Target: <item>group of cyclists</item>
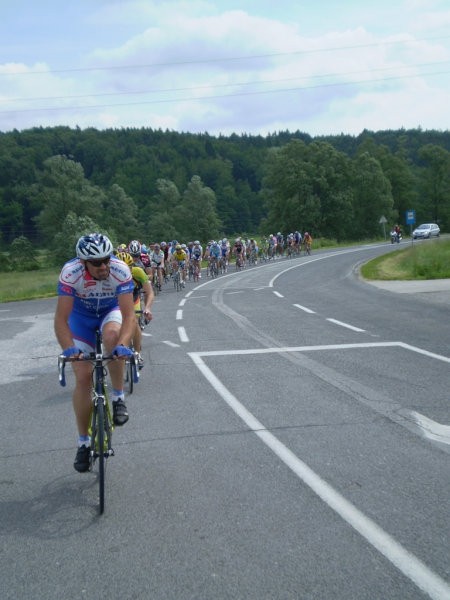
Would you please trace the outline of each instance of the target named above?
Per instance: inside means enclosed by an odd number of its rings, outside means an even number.
[[[262,238],[259,242],[254,238],[237,237],[232,243],[226,238],[208,241],[204,248],[199,240],[182,243],[177,240],[155,243],[147,245],[137,240],[133,240],[127,244],[120,244],[116,250],[116,255],[134,269],[139,268],[140,281],[143,277],[142,271],[146,274],[155,291],[161,291],[164,282],[168,281],[175,273],[180,272],[181,286],[184,287],[188,279],[196,281],[201,278],[202,263],[206,263],[205,273],[207,277],[213,277],[227,272],[231,261],[235,260],[236,270],[250,265],[284,256],[300,255],[302,250],[307,254],[311,252],[312,238],[308,232],[302,234],[297,230],[284,236],[281,232]]]
[[[64,357],[75,361],[72,365],[75,376],[75,387],[72,398],[78,433],[78,445],[74,465],[76,471],[85,472],[90,468],[90,444],[89,421],[91,410],[91,370],[89,362],[82,362],[83,354],[94,351],[96,330],[101,329],[105,350],[115,359],[108,364],[112,386],[113,423],[117,426],[123,426],[129,418],[124,396],[124,359],[137,352],[139,369],[143,367],[142,350],[142,316],[147,324],[151,320],[155,291],[161,290],[165,281],[179,273],[183,288],[188,278],[200,279],[202,262],[206,260],[206,276],[214,277],[226,272],[233,258],[237,269],[260,261],[283,256],[291,250],[310,247],[312,239],[308,233],[302,235],[297,231],[284,237],[281,233],[267,236],[258,244],[254,238],[246,239],[238,236],[232,243],[227,239],[211,240],[203,247],[199,240],[183,243],[176,240],[146,245],[135,239],[119,245],[115,248],[107,236],[97,232],[82,236],[75,245],[76,257],[66,263],[61,270],[58,286],[58,298],[54,321],[54,329]]]

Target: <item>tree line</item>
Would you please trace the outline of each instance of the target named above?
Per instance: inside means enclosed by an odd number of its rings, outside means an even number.
[[[108,232],[116,243],[136,238],[146,241],[207,239],[247,232],[262,234],[309,230],[314,236],[348,241],[380,237],[380,218],[385,217],[389,224],[404,224],[406,210],[415,209],[418,222],[436,221],[444,232],[450,229],[450,131],[409,130],[364,132],[357,136],[342,135],[313,137],[301,132],[280,132],[265,136],[246,135],[216,136],[147,129],[111,129],[105,130],[53,127],[0,133],[0,246],[4,251],[14,241],[49,250],[57,264],[73,253],[74,240],[85,231],[97,229]]]

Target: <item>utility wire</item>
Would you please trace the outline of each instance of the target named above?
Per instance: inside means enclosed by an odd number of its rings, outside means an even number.
[[[376,79],[369,79],[356,81],[338,82],[288,88],[254,91],[245,91],[227,94],[221,94],[205,96],[195,96],[184,98],[162,99],[134,102],[106,104],[101,104],[70,106],[64,106],[22,109],[18,109],[0,110],[0,114],[52,111],[82,110],[100,108],[109,108],[129,106],[176,103],[183,102],[212,100],[225,98],[283,93],[309,90],[314,89],[356,85],[380,83],[385,82],[404,79],[414,79],[420,77],[426,77],[445,74],[449,73],[450,71],[439,71],[414,75],[402,75]]]
[[[426,38],[416,38],[396,40],[365,44],[322,48],[295,51],[279,53],[273,53],[216,58],[165,62],[134,65],[123,65],[101,66],[73,68],[27,71],[9,71],[1,72],[0,76],[23,76],[45,74],[51,74],[98,71],[106,71],[157,68],[162,67],[173,67],[187,65],[197,65],[229,62],[251,60],[265,58],[273,58],[298,55],[306,55],[324,52],[335,52],[343,50],[352,50],[366,48],[381,47],[402,44],[413,44],[425,41],[435,41],[449,39],[450,36],[438,36]]]
[[[330,73],[319,75],[308,75],[289,78],[262,80],[256,80],[244,82],[233,82],[221,84],[191,86],[176,88],[164,88],[148,90],[137,90],[113,92],[88,93],[76,95],[32,97],[21,97],[0,99],[0,104],[3,102],[30,102],[56,100],[62,100],[105,97],[110,96],[139,95],[172,92],[181,92],[208,89],[230,88],[241,86],[262,85],[295,81],[306,79],[310,80],[353,76],[355,75],[376,73],[396,70],[415,69],[439,65],[448,64],[450,61],[438,61],[427,63],[421,63],[399,67],[388,67],[376,69],[351,71],[334,73]],[[420,75],[426,75],[425,72]],[[416,77],[419,75],[412,75]]]

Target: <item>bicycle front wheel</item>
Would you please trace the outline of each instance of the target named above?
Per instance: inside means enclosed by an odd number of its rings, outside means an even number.
[[[100,514],[103,514],[105,503],[105,463],[106,459],[105,452],[105,420],[103,399],[100,398],[97,405],[97,414],[98,426],[97,433],[98,447],[99,481],[99,508]]]
[[[134,378],[133,367],[131,359],[128,359],[125,364],[125,379],[126,387],[128,394],[132,394],[133,393],[134,385]]]

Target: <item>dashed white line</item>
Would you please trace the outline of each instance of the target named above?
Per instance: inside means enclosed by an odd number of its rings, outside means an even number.
[[[163,340],[163,343],[171,347],[178,347],[176,348],[180,347],[180,345],[170,341],[165,340],[164,342]]]
[[[280,298],[281,298],[285,297],[280,293],[279,292],[274,290],[273,293]]]
[[[187,335],[184,327],[178,327],[178,332],[180,339],[181,342],[189,342],[189,339]]]
[[[292,305],[298,308],[307,313],[314,314],[315,314],[315,311],[312,310],[299,304],[294,304]]]
[[[337,320],[332,318],[327,318],[326,320],[328,321],[336,324],[349,329],[356,332],[365,332],[365,330]]]
[[[182,320],[183,316],[183,311],[181,310],[177,310],[176,315],[176,320]]]
[[[185,302],[186,302],[186,298],[183,298],[179,303],[180,308],[181,307],[184,306]]]

